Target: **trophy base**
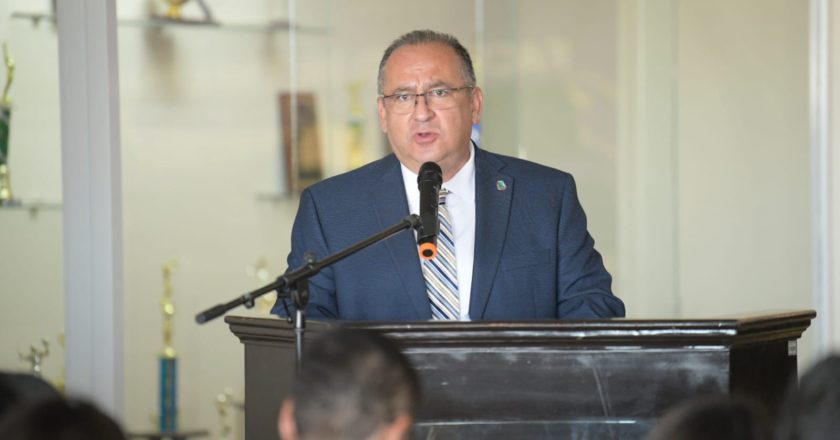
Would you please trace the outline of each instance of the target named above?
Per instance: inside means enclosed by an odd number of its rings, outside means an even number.
[[[150,17],[150,21],[161,25],[174,24],[204,26],[220,26],[219,22],[213,20],[185,18],[174,18],[164,15],[159,15],[155,14]]]
[[[10,175],[10,171],[8,165],[4,163],[5,164],[0,165],[0,206],[19,206],[21,203],[14,198],[11,188]]]

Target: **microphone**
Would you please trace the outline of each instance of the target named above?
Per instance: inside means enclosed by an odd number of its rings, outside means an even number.
[[[428,260],[434,258],[437,252],[436,241],[439,226],[438,219],[438,213],[439,193],[442,183],[442,171],[439,165],[433,162],[426,162],[421,167],[418,174],[419,202],[420,227],[418,231],[418,242],[420,258]]]

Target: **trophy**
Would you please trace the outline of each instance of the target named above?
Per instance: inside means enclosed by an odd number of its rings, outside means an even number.
[[[229,387],[225,387],[224,392],[217,395],[215,403],[220,423],[219,434],[219,438],[228,438],[233,431],[232,423],[230,419],[236,417],[238,412],[242,412],[244,409],[244,402],[235,400],[233,389]]]
[[[266,285],[269,281],[270,277],[268,269],[268,263],[266,258],[261,256],[254,265],[246,266],[246,276],[255,278],[259,286]],[[277,296],[276,292],[272,292],[261,297],[257,302],[257,310],[259,314],[268,315],[276,300]]]
[[[9,90],[13,81],[15,68],[14,60],[10,56],[7,43],[3,42],[4,63],[6,68],[6,81],[0,101],[0,206],[16,204],[12,192],[10,178],[10,172],[8,163],[9,153],[9,137],[11,110],[11,101],[9,97]]]
[[[349,109],[347,123],[347,149],[349,158],[348,165],[348,169],[355,169],[365,164],[364,127],[365,123],[364,110],[362,103],[361,94],[362,82],[352,82],[347,88],[349,99]]]
[[[153,18],[169,22],[188,24],[206,24],[213,25],[217,24],[210,9],[205,0],[197,0],[194,2],[199,8],[204,16],[202,19],[184,18],[182,11],[182,7],[190,0],[163,0],[167,5],[166,13],[162,16],[153,13]]]
[[[161,433],[177,432],[177,420],[178,416],[177,405],[177,358],[175,350],[172,345],[173,333],[173,319],[175,311],[172,299],[173,294],[171,282],[171,276],[177,264],[173,259],[162,266],[163,276],[163,295],[160,302],[163,319],[163,339],[164,347],[159,356],[159,405],[158,428]]]
[[[174,304],[172,300],[173,292],[171,281],[171,276],[177,265],[176,260],[171,260],[162,265],[163,279],[163,295],[160,302],[163,319],[163,339],[164,347],[159,356],[159,412],[157,416],[151,415],[150,420],[159,427],[156,432],[142,432],[128,433],[128,438],[145,438],[157,440],[168,439],[186,439],[192,437],[203,437],[208,435],[207,430],[178,431],[177,391],[177,356],[172,344],[173,338],[173,320],[175,312]]]
[[[189,0],[166,0],[168,7],[166,14],[166,17],[172,20],[181,20],[182,18],[181,8]]]
[[[19,356],[22,361],[28,362],[30,366],[29,371],[35,376],[42,377],[42,367],[43,359],[49,355],[49,344],[46,338],[41,340],[44,349],[39,349],[34,345],[29,346],[29,353],[25,354],[19,351]]]

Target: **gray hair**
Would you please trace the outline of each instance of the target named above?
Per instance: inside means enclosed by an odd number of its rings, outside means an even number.
[[[473,86],[477,83],[471,58],[467,50],[455,37],[451,35],[430,30],[416,30],[403,35],[391,43],[385,51],[380,62],[378,74],[377,90],[380,95],[384,94],[384,71],[386,63],[394,52],[401,47],[408,45],[430,44],[437,43],[445,45],[453,49],[461,61],[461,73],[468,86]]]
[[[420,401],[420,386],[415,372],[407,359],[393,342],[379,334],[363,330],[338,330],[328,331],[307,345],[303,358],[303,367],[298,376],[292,395],[298,432],[302,440],[339,438],[358,440],[367,439],[382,426],[393,423],[400,415],[405,414],[413,418]]]

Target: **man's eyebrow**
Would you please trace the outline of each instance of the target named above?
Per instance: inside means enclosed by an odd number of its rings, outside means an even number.
[[[402,86],[397,88],[393,90],[390,94],[405,93],[414,93],[414,87],[405,85],[407,86]]]
[[[443,87],[447,88],[451,88],[451,87],[447,82],[441,81],[436,81],[426,85],[426,90],[430,90],[430,89]]]
[[[416,93],[414,85],[405,85],[397,88],[385,95],[403,93]],[[425,85],[424,92],[435,88],[445,87],[446,88],[451,88],[450,84],[441,80],[426,84]]]

